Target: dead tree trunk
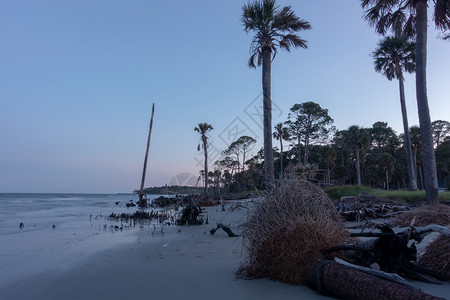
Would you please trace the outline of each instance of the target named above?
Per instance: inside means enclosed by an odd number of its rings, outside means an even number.
[[[152,111],[148,139],[147,141],[147,145],[144,162],[143,171],[140,188],[139,198],[139,202],[138,203],[139,207],[146,207],[147,205],[147,198],[143,191],[144,187],[146,171],[148,158],[149,149],[151,137],[152,128],[153,124],[153,119],[155,107],[155,105],[153,102]]]
[[[217,226],[217,228],[214,228],[210,230],[210,234],[213,235],[217,230],[221,228],[227,233],[229,237],[236,237],[240,236],[236,234],[232,232],[232,231],[229,227],[224,225],[220,223]]]
[[[425,299],[429,300],[438,299],[444,299],[437,297],[415,290],[411,289],[406,286],[383,279],[377,277],[331,261],[315,261],[308,265],[303,270],[303,277],[307,286],[316,290],[323,294],[331,295],[338,298],[349,299],[380,300],[384,299],[388,300],[393,299]]]

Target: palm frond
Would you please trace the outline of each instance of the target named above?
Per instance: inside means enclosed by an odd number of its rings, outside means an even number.
[[[390,29],[397,34],[404,30],[403,28],[407,21],[407,15],[406,11],[409,10],[409,15],[412,15],[414,10],[411,0],[363,0],[361,6],[365,9],[364,18],[369,24],[375,28],[376,32],[382,35],[385,35],[389,29]]]
[[[396,11],[392,13],[391,20],[391,25],[395,33],[400,32],[403,30],[403,26],[405,23],[407,19],[406,20],[406,15],[403,9],[397,9]]]
[[[415,71],[415,43],[409,41],[405,38],[386,37],[378,43],[378,46],[372,54],[374,61],[374,65],[375,71],[383,74],[390,80],[395,78],[399,79],[403,79],[403,72],[405,71],[410,73]]]
[[[306,48],[306,42],[294,33],[301,30],[311,29],[310,23],[300,19],[295,15],[290,6],[286,6],[281,9],[276,4],[276,0],[256,0],[243,6],[243,12],[241,21],[244,26],[244,32],[254,31],[255,35],[253,38],[250,49],[250,57],[248,63],[249,68],[253,68],[262,64],[262,53],[270,49],[273,61],[277,53],[277,47],[290,51],[291,47],[299,47]]]
[[[450,0],[435,0],[435,6],[433,18],[437,28],[444,30],[446,30],[450,29]]]
[[[296,47],[307,48],[307,42],[299,37],[300,36],[292,34],[288,34],[283,36],[279,42],[280,48],[283,48],[290,52],[290,46]]]
[[[254,53],[250,56],[248,63],[248,66],[251,68],[256,68],[255,61],[255,57],[259,54],[256,52]]]

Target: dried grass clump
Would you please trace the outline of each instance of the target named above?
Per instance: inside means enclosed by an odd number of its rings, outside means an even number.
[[[420,258],[419,261],[420,264],[431,269],[442,272],[446,277],[446,281],[450,280],[450,237],[442,235],[427,246],[426,251]]]
[[[257,204],[254,210],[249,216],[247,222],[242,225],[243,244],[248,256],[237,272],[239,276],[249,278],[261,278],[265,277],[293,284],[303,284],[302,271],[306,265],[322,257],[322,252],[332,246],[341,244],[349,237],[349,233],[333,204],[326,194],[319,188],[306,180],[295,178],[287,178],[280,182],[273,191],[261,202]]]
[[[428,205],[411,210],[400,215],[394,220],[394,223],[399,226],[410,226],[411,221],[414,217],[416,218],[415,222],[415,226],[424,226],[434,224],[445,226],[450,225],[450,207],[445,205],[435,205],[433,206]]]

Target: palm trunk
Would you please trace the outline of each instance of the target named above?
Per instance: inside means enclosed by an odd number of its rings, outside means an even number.
[[[204,152],[205,162],[205,176],[204,193],[206,195],[208,195],[208,168],[207,151],[207,143],[206,139],[203,139]]]
[[[410,137],[406,105],[404,87],[404,79],[399,77],[399,83],[400,99],[402,115],[404,131],[405,139],[405,143],[407,163],[408,174],[409,180],[409,190],[413,191],[417,190],[417,181],[414,166],[411,147],[411,141]]]
[[[425,189],[424,182],[423,174],[422,170],[422,166],[418,165],[418,170],[421,184],[421,188],[422,190]]]
[[[264,156],[265,174],[265,178],[266,190],[272,189],[274,185],[274,164],[273,159],[272,136],[272,114],[271,107],[272,109],[271,100],[271,49],[268,47],[264,47],[263,50],[262,76],[263,96],[263,113],[264,117],[263,121],[264,135]]]
[[[418,171],[417,158],[417,154],[416,145],[413,151],[413,155],[414,169],[417,175],[418,176],[419,176]],[[422,185],[420,189],[423,189],[423,187]]]
[[[424,180],[427,204],[432,205],[438,204],[438,186],[435,155],[433,145],[432,130],[429,110],[427,97],[426,80],[427,37],[427,0],[418,0],[416,3],[416,31],[417,35],[416,40],[416,91],[420,128],[421,132],[422,152],[424,171]]]
[[[283,176],[283,149],[282,138],[280,135],[280,177],[281,180]]]
[[[357,179],[357,185],[361,185],[361,178],[360,167],[359,150],[360,149],[356,148],[356,163],[355,163]]]

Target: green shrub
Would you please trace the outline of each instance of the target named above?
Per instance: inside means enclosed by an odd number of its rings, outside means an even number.
[[[339,199],[343,196],[358,196],[362,191],[370,193],[373,190],[368,187],[355,185],[345,185],[343,186],[336,186],[328,187],[324,189],[325,193],[332,199]]]
[[[343,186],[338,186],[328,187],[324,189],[325,193],[332,199],[339,199],[343,196],[358,196],[362,192],[366,192],[376,197],[376,198],[411,203],[424,202],[426,199],[425,190],[417,191],[395,190],[382,190],[369,188],[369,187],[353,185],[345,185]],[[439,201],[450,201],[450,192],[439,192]]]

